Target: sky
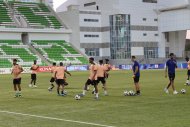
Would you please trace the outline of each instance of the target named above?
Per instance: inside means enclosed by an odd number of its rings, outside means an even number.
[[[68,0],[53,0],[54,4],[54,10],[58,7],[63,3]]]

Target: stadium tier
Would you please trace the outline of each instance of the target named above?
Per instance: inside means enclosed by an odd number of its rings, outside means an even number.
[[[41,3],[37,3],[21,2],[12,2],[14,1],[10,2],[9,3],[13,9],[15,13],[17,13],[23,16],[27,23],[28,23],[29,27],[33,27],[48,28],[52,28],[59,29],[64,27],[62,25],[55,16],[53,12],[51,12],[51,11],[45,4]]]
[[[13,65],[12,64],[7,58],[0,58],[0,67],[4,67],[7,68],[5,67],[9,68]]]
[[[15,24],[16,25],[11,17],[11,15],[9,9],[3,1],[0,1],[0,26],[15,26],[16,28]]]
[[[65,63],[66,64],[88,64],[88,62],[86,58],[85,58],[78,52],[73,48],[72,47],[71,45],[64,41],[60,40],[33,40],[32,43],[36,50],[41,54],[47,59],[51,62],[59,62],[61,61]]]
[[[37,59],[39,64],[42,65],[44,64],[39,57],[32,52],[30,51],[32,50],[30,50],[28,45],[24,45],[20,40],[0,40],[0,67],[10,67],[12,63],[12,59],[15,58],[17,58],[19,62],[19,64],[23,65],[24,66],[29,66],[34,62],[32,61]]]

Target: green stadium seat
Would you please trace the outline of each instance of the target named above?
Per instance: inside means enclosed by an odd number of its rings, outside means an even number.
[[[12,64],[9,60],[4,58],[0,58],[0,67],[3,68],[9,68],[13,65]]]
[[[0,1],[0,26],[15,26],[16,25],[11,17],[9,13],[9,10],[5,3],[2,1]]]
[[[41,3],[37,3],[23,2],[16,2],[10,1],[9,4],[16,10],[21,14],[22,14],[30,26],[31,27],[49,28],[52,28],[59,29],[64,27],[62,25],[55,16],[49,9],[45,4]]]
[[[26,62],[33,61],[34,59],[38,59],[36,57],[28,53],[26,49],[24,48],[14,48],[10,46],[6,45],[4,45],[0,46],[0,48],[8,55],[18,55],[22,60]]]
[[[22,44],[21,40],[0,40],[0,50],[1,48],[0,55],[0,66],[1,68],[13,66],[10,64],[12,64],[12,60],[13,58],[17,58],[21,64],[21,65],[26,66],[31,66],[31,65],[33,62],[33,60],[38,60],[40,65],[45,65],[44,62],[39,62],[42,60],[32,52],[27,45]]]
[[[66,63],[77,64],[88,64],[88,62],[86,58],[84,57],[71,46],[70,44],[63,40],[33,40],[32,43],[38,52],[44,56],[51,62],[58,62],[62,61]]]

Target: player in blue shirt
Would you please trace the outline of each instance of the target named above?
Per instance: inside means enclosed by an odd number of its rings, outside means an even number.
[[[174,54],[172,53],[170,53],[170,59],[166,62],[165,75],[166,78],[169,77],[169,84],[168,85],[164,90],[168,95],[169,91],[168,90],[170,86],[172,86],[173,92],[173,94],[178,94],[178,93],[175,89],[174,84],[175,74],[175,70],[177,67],[177,63],[175,59],[174,58]]]
[[[133,75],[134,83],[136,91],[136,95],[140,95],[140,87],[139,83],[140,75],[140,66],[138,62],[136,61],[136,57],[134,56],[132,56],[131,59],[133,63],[132,69],[133,71]]]

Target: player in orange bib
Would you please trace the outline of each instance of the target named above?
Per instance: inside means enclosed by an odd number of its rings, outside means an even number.
[[[111,65],[109,63],[109,59],[105,59],[105,63],[104,66],[106,70],[104,76],[106,81],[106,78],[107,80],[109,76],[109,72],[111,69]],[[107,95],[107,81],[105,84],[104,83],[102,88],[104,89],[104,94]]]
[[[187,80],[185,85],[190,85],[189,79],[190,75],[190,61],[188,57],[185,58],[187,62]]]
[[[37,75],[36,77],[37,71],[39,67],[37,64],[37,62],[38,61],[34,60],[34,63],[31,67],[32,72],[31,75],[31,81],[29,85],[29,87],[37,87],[36,83]]]
[[[99,98],[98,94],[97,79],[96,72],[97,74],[97,66],[94,62],[94,58],[90,57],[92,58],[89,58],[90,67],[89,68],[90,73],[89,77],[86,82],[84,86],[83,93],[78,95],[82,97],[85,96],[87,89],[88,85],[93,85],[95,89],[95,99],[98,99]]]
[[[105,74],[105,78],[108,78],[109,76],[109,72],[111,69],[111,65],[109,63],[109,59],[105,59],[105,64],[104,65],[106,69]]]
[[[106,78],[105,73],[107,73],[108,67],[103,64],[103,60],[99,60],[99,64],[97,68],[97,81],[98,83],[101,82],[103,86],[104,91],[104,95],[107,96],[108,95],[107,91],[106,82]]]
[[[53,84],[55,81],[55,76],[54,78],[55,74],[55,71],[57,67],[55,61],[51,67],[51,70],[52,76],[50,80],[50,84],[51,86],[47,89],[50,91],[52,91],[54,87],[54,84]]]
[[[12,70],[11,74],[13,75],[13,82],[15,94],[15,97],[21,97],[21,73],[23,72],[23,68],[19,65],[17,63],[17,59],[13,59],[13,63]]]
[[[70,75],[71,77],[71,74],[67,71],[65,67],[64,67],[62,62],[60,62],[60,66],[55,69],[55,76],[54,76],[56,80],[57,86],[57,94],[63,96],[67,95],[65,94],[67,93],[64,93],[65,79],[65,75],[64,74],[66,73]],[[59,89],[60,90],[61,88],[61,95],[60,93]]]

